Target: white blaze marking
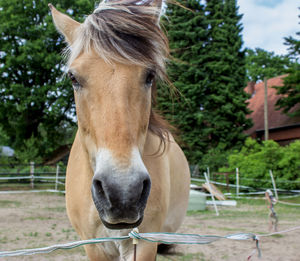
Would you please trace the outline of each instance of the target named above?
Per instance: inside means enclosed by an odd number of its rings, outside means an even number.
[[[94,170],[94,174],[105,173],[107,170],[111,173],[117,172],[118,173],[123,173],[121,174],[128,172],[129,169],[134,171],[137,172],[146,173],[148,172],[143,162],[139,151],[137,147],[133,147],[131,154],[130,165],[125,167],[120,164],[119,165],[117,161],[113,156],[113,155],[110,150],[103,148],[99,149],[97,153],[96,154],[95,165],[93,168]]]
[[[99,173],[103,173],[107,170],[112,168],[116,168],[116,164],[117,165],[114,159],[113,158],[112,154],[109,149],[102,148],[98,150],[98,151],[96,154],[95,165],[94,170],[94,174]]]
[[[148,172],[143,162],[139,151],[137,147],[135,147],[132,149],[131,166],[132,168],[136,170],[141,172],[146,173]]]

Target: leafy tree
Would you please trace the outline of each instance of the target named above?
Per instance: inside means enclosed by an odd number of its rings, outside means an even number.
[[[0,127],[0,146],[5,145],[7,145],[9,142],[9,137],[6,135],[1,126]]]
[[[64,66],[61,60],[60,53],[65,45],[62,38],[55,30],[48,6],[48,1],[22,0],[24,1],[14,0],[9,1],[0,0],[0,72],[2,79],[0,83],[0,125],[5,135],[9,137],[8,144],[17,150],[26,150],[28,146],[38,151],[34,154],[44,157],[49,154],[63,144],[67,143],[72,134],[74,126],[74,115],[73,92],[68,80],[62,78]],[[93,8],[93,1],[85,0],[54,0],[53,4],[70,14],[78,20],[82,19],[82,14],[88,14]]]
[[[209,0],[204,6],[200,1],[188,0],[179,2],[189,9],[184,9],[177,6],[169,6],[167,10],[168,19],[166,23],[173,59],[168,68],[171,79],[181,95],[171,106],[171,102],[162,91],[158,100],[160,109],[167,112],[167,116],[181,131],[181,137],[186,155],[191,163],[201,163],[202,156],[211,149],[215,151],[223,151],[237,145],[241,145],[245,137],[243,130],[247,129],[252,124],[245,117],[248,112],[245,103],[247,96],[243,91],[245,80],[245,65],[244,54],[241,50],[242,43],[241,34],[242,27],[239,23],[241,17],[238,13],[235,0]]]
[[[256,48],[255,50],[250,49],[246,49],[246,60],[247,80],[252,82],[263,81],[265,77],[272,78],[286,73],[286,70],[291,64],[289,57],[282,55],[277,55],[273,52],[269,52],[260,48]]]
[[[288,76],[284,78],[284,85],[276,88],[278,94],[284,95],[277,101],[276,105],[278,109],[283,108],[283,111],[291,116],[300,116],[300,107],[295,111],[293,113],[289,113],[290,109],[292,109],[295,105],[300,104],[300,66],[299,62],[300,52],[300,38],[296,39],[290,36],[290,37],[285,38],[285,45],[289,46],[288,50],[290,51],[288,55],[290,59],[294,61],[286,71]],[[297,36],[300,36],[300,32],[297,32]]]

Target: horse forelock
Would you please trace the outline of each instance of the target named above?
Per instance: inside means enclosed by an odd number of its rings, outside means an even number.
[[[133,64],[140,65],[146,68],[154,69],[160,79],[164,80],[166,76],[165,69],[165,64],[169,52],[168,41],[165,35],[161,29],[158,22],[159,20],[160,8],[151,5],[152,0],[144,0],[140,1],[130,0],[120,1],[105,1],[101,2],[91,15],[88,16],[83,24],[78,29],[77,36],[75,40],[68,49],[66,53],[69,65],[83,52],[89,52],[93,49],[99,56],[107,62],[119,62],[125,64]]]

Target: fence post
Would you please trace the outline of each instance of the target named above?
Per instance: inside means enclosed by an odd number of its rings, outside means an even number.
[[[236,168],[236,196],[239,197],[239,170],[240,169]]]
[[[276,185],[273,175],[272,170],[269,170],[269,174],[270,174],[273,186],[273,187],[275,194],[276,199],[278,200],[278,196],[277,192]]]
[[[191,172],[192,177],[196,177],[199,176],[199,167],[197,163],[194,168],[192,174]]]
[[[214,206],[216,213],[217,216],[219,216],[218,208],[217,207],[214,197],[212,193],[212,188],[211,188],[209,180],[206,172],[204,172],[204,175],[210,191],[209,191],[211,195],[211,196]]]
[[[35,164],[34,162],[30,162],[30,172],[31,180],[30,178],[31,182],[31,188],[34,189],[34,178]]]
[[[211,168],[207,167],[207,174],[209,181],[210,179],[210,169]]]
[[[59,174],[60,168],[58,163],[56,166],[56,177],[55,186],[55,190],[58,190],[58,184]]]

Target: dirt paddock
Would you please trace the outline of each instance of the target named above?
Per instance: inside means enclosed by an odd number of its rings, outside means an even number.
[[[80,239],[70,225],[66,214],[64,196],[55,194],[35,193],[27,193],[25,194],[0,194],[0,251],[42,247],[75,241]],[[224,207],[220,209],[220,214],[218,218],[212,209],[200,212],[189,212],[182,227],[179,232],[186,233],[193,233],[205,235],[226,235],[241,232],[250,232],[260,234],[268,233],[268,210],[263,200],[239,200],[237,207]],[[244,241],[234,241],[222,239],[209,245],[182,245],[176,246],[172,255],[158,256],[157,261],[176,260],[195,260],[210,261],[228,260],[237,261],[246,260],[255,247],[255,242],[250,240]],[[260,243],[262,254],[261,260],[255,255],[249,260],[288,261],[300,261],[300,229],[292,232],[261,238]],[[59,250],[51,253],[31,256],[2,258],[1,260],[69,260],[87,260],[83,247],[79,247],[69,250]],[[300,207],[276,205],[275,209],[279,217],[279,230],[283,230],[300,225]],[[299,198],[293,201],[300,202]]]

